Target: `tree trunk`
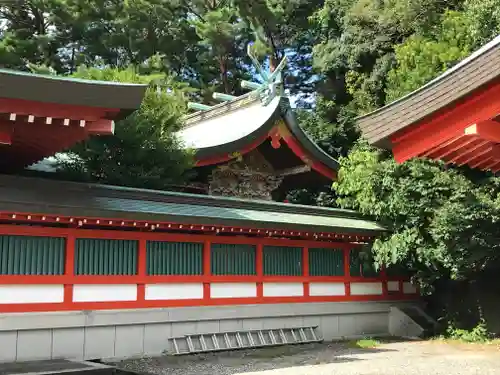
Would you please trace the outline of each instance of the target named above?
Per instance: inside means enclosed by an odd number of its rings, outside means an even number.
[[[270,71],[272,74],[275,70],[277,66],[275,57],[272,54],[269,58],[269,63]]]
[[[219,59],[220,73],[221,81],[223,85],[224,89],[224,93],[229,94],[230,94],[229,84],[228,79],[227,64],[227,60],[224,56],[220,56]]]

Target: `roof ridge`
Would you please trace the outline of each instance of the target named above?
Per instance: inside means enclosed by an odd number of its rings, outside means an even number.
[[[230,101],[224,102],[214,105],[211,109],[204,111],[198,111],[187,115],[182,118],[184,123],[180,130],[182,130],[193,126],[197,123],[204,120],[222,115],[232,111],[249,105],[260,100],[259,96],[254,94],[256,92],[248,92]]]
[[[0,74],[7,74],[12,75],[30,77],[51,80],[72,82],[76,83],[93,84],[99,85],[118,86],[146,87],[148,86],[148,84],[130,83],[126,82],[110,81],[95,80],[78,78],[65,76],[55,75],[48,75],[36,73],[26,72],[15,70],[10,69],[0,68]]]

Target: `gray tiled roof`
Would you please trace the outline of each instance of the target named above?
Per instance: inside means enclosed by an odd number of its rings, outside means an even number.
[[[119,109],[123,110],[124,115],[138,108],[142,101],[147,85],[115,82],[88,80],[65,77],[35,74],[4,69],[0,69],[0,91],[3,97],[41,102],[69,105],[75,105]]]
[[[76,183],[20,177],[0,176],[0,211],[66,215],[137,220],[148,220],[211,225],[215,224],[265,228],[315,231],[336,233],[336,232],[374,235],[385,230],[380,225],[363,217],[354,211],[287,204],[274,202],[249,200],[157,191],[89,184]]]

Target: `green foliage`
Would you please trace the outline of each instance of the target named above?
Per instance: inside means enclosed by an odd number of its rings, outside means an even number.
[[[364,338],[357,340],[348,342],[348,346],[352,348],[370,349],[373,348],[380,346],[380,341],[370,338]]]
[[[298,110],[297,114],[300,125],[317,144],[327,153],[335,157],[346,156],[349,150],[359,137],[359,133],[352,120],[353,118],[344,112],[339,114],[335,113],[337,109],[334,103],[323,99],[319,98],[316,103],[314,110]],[[334,116],[338,117],[338,121],[333,123],[326,119]]]
[[[417,34],[413,35],[395,49],[397,65],[388,75],[386,93],[387,103],[397,99],[408,93],[417,89],[448,69],[470,54],[473,44],[473,39],[469,32],[471,19],[470,21],[463,12],[449,11],[444,14],[440,27],[428,37]]]
[[[477,48],[491,40],[495,36],[500,34],[500,0],[465,0],[465,10],[467,17],[470,21],[471,26],[469,31],[475,43],[475,48]]]
[[[491,338],[491,334],[488,330],[485,322],[482,320],[477,326],[470,330],[461,329],[457,328],[452,324],[449,325],[446,331],[445,339],[457,340],[469,343],[483,343],[488,342]]]
[[[341,159],[342,166],[338,180],[333,186],[338,198],[337,202],[341,207],[354,209],[375,218],[392,231],[375,241],[372,249],[375,262],[379,265],[404,264],[416,273],[424,287],[440,277],[463,278],[492,266],[500,261],[497,226],[500,216],[497,195],[488,193],[484,187],[479,187],[458,171],[446,168],[440,163],[426,160],[414,159],[399,165],[392,158],[360,142],[347,157]]]
[[[127,118],[116,123],[115,135],[111,136],[94,137],[72,149],[75,157],[63,163],[63,172],[75,178],[110,184],[160,189],[167,189],[169,184],[175,184],[184,181],[186,177],[185,171],[192,165],[191,155],[182,151],[172,134],[174,130],[178,129],[180,116],[184,113],[185,106],[180,89],[171,78],[163,75],[140,76],[131,68],[124,70],[113,69],[81,68],[74,76],[80,78],[136,83],[148,83],[152,82],[175,89],[168,93],[163,90],[160,94],[154,86],[149,88],[139,109]]]

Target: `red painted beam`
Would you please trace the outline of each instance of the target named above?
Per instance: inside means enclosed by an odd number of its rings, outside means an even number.
[[[446,161],[447,161],[459,155],[460,151],[469,149],[482,142],[482,141],[477,139],[474,137],[464,137],[462,138],[466,141],[462,143],[444,153],[437,158],[435,159],[440,159]]]
[[[448,160],[447,163],[451,163],[456,164],[460,163],[463,159],[468,157],[472,154],[476,152],[479,152],[485,148],[489,147],[490,142],[482,140],[477,140],[477,142],[473,143],[471,143],[471,147],[465,147],[461,149],[459,149],[456,156]]]
[[[492,170],[496,167],[500,165],[500,160],[492,159],[488,164],[483,167],[483,170]]]
[[[464,141],[463,137],[455,137],[432,148],[418,156],[422,157],[426,157],[432,159],[438,159],[442,158],[439,155],[444,152],[448,151],[454,147],[461,147],[461,146]]]
[[[467,157],[463,158],[460,163],[457,163],[458,166],[468,165],[471,166],[478,162],[483,162],[491,152],[492,150],[492,145],[488,145],[483,148],[476,151],[478,152],[476,152],[471,154]]]
[[[246,146],[236,153],[232,154],[222,154],[203,159],[199,159],[195,164],[197,167],[222,163],[240,156],[242,156],[258,147],[270,137],[274,149],[280,144],[276,137],[280,130],[275,128],[270,131],[269,133]],[[307,165],[329,179],[334,180],[336,179],[336,171],[332,170],[319,161],[313,159],[302,147],[293,135],[290,134],[283,136],[282,138],[290,149]]]
[[[85,130],[86,130],[88,134],[97,135],[110,135],[114,134],[115,125],[113,120],[104,119],[100,119],[100,120],[89,122],[85,125]]]
[[[5,122],[0,122],[0,145],[11,145],[12,143],[12,133],[13,129],[12,125]]]
[[[480,138],[486,140],[496,143],[500,143],[500,123],[492,120],[487,120],[489,121],[484,121],[470,126],[465,129],[463,133],[470,135],[475,135]]]
[[[496,172],[500,171],[500,163],[495,164],[497,165],[492,166],[490,170],[494,173],[498,173]]]
[[[451,138],[458,137],[464,134],[464,129],[473,124],[477,124],[492,119],[500,113],[500,83],[496,82],[480,92],[473,94],[465,100],[443,111],[439,114],[431,117],[415,125],[404,131],[394,135],[391,138],[393,154],[397,162],[402,162],[426,152]]]
[[[491,155],[493,154],[490,152],[481,160],[479,160],[475,162],[468,163],[469,167],[475,169],[486,170],[486,167],[491,164],[494,160]]]
[[[438,160],[442,160],[447,161],[449,157],[456,157],[460,150],[467,149],[472,147],[479,142],[480,142],[477,138],[469,136],[461,136],[453,139],[451,141],[444,144],[436,147],[420,156],[427,157],[431,159]]]
[[[311,168],[317,171],[317,172],[331,180],[335,180],[337,176],[336,171],[332,170],[322,163],[318,161],[313,159],[304,149],[293,135],[283,137],[283,139],[287,145],[306,165],[310,165]]]
[[[236,153],[231,153],[221,154],[209,157],[209,158],[200,159],[194,164],[198,167],[217,164],[225,162],[229,160],[237,158],[238,156],[242,156],[258,147],[261,144],[268,138],[268,133],[247,145],[240,150]]]

